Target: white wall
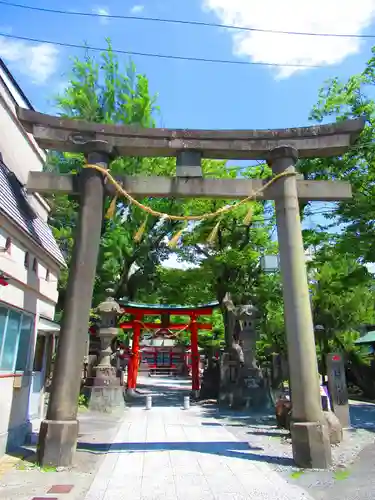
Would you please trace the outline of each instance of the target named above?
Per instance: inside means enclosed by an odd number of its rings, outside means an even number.
[[[0,215],[0,270],[12,277],[8,286],[0,288],[0,301],[24,310],[35,315],[36,326],[40,314],[49,318],[54,319],[55,306],[58,298],[57,285],[59,270],[58,265],[26,236],[5,218]],[[16,116],[16,103],[25,108],[29,107],[7,76],[0,68],[0,151],[3,161],[10,170],[14,172],[22,184],[26,183],[29,171],[42,171],[46,155],[37,145],[32,136],[26,133]],[[5,451],[6,444],[11,442],[15,445],[21,445],[28,430],[28,418],[34,416],[38,396],[36,392],[39,388],[42,374],[34,374],[28,378],[24,387],[16,389],[13,386],[15,378],[2,374],[0,381],[0,457]],[[50,206],[38,195],[29,195],[28,199],[31,206],[42,219],[47,221]],[[12,241],[11,251],[7,253],[1,251],[9,236]],[[29,252],[29,269],[24,268],[25,252]],[[38,258],[37,273],[33,269],[34,257]],[[34,348],[36,339],[36,329],[34,339]]]
[[[55,307],[58,297],[57,285],[59,270],[58,265],[38,248],[27,236],[22,234],[16,227],[11,225],[4,217],[0,215],[0,270],[4,272],[12,277],[8,286],[0,288],[0,300],[34,314],[41,314],[53,320]],[[8,236],[11,240],[11,247],[9,252],[2,251],[4,250]],[[29,256],[29,268],[24,267],[26,252]],[[36,273],[33,268],[34,259],[38,260]]]
[[[16,105],[26,108],[29,107],[12,83],[8,77],[0,67],[0,151],[4,162],[11,171],[14,172],[22,184],[26,183],[29,171],[42,171],[46,156],[45,152],[39,148],[33,137],[25,131],[16,116]],[[47,220],[49,208],[47,203],[38,195],[31,195],[29,198],[31,204],[42,219]]]
[[[36,326],[40,314],[53,320],[58,294],[57,288],[59,271],[58,265],[38,248],[32,241],[5,218],[0,215],[0,270],[11,276],[8,286],[0,287],[0,301],[33,314]],[[29,430],[28,419],[37,417],[41,398],[40,391],[41,387],[42,373],[33,373],[26,379],[26,384],[21,388],[12,387],[17,376],[12,377],[7,375],[0,377],[0,399],[1,403],[0,422],[0,456],[5,452],[6,444],[11,442],[15,445],[21,445]],[[29,269],[25,268],[25,255],[27,251],[29,255]],[[11,239],[11,246],[8,251],[4,251],[8,237]],[[33,342],[32,357],[34,352],[37,332],[35,327]],[[34,257],[37,259],[37,273],[33,268]]]

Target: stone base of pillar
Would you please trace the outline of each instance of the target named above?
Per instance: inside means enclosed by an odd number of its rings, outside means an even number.
[[[127,388],[125,393],[125,397],[130,401],[133,400],[137,400],[141,399],[143,400],[148,393],[146,392],[140,392],[139,390],[132,388]]]
[[[330,440],[328,426],[315,422],[295,422],[291,424],[291,431],[293,455],[294,460],[297,466],[301,468],[312,469],[328,469],[332,463],[332,458]]]
[[[77,444],[79,424],[77,420],[71,421],[64,421],[44,420],[41,424],[39,433],[39,437],[37,449],[37,457],[38,461],[42,466],[65,467],[72,466]]]

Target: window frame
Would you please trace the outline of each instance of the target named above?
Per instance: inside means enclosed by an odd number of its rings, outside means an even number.
[[[0,378],[11,375],[21,375],[32,370],[31,361],[33,349],[33,342],[35,335],[36,316],[33,314],[22,310],[16,307],[9,306],[8,304],[0,302],[0,307],[1,307],[7,310],[7,314],[4,329],[4,333],[0,347],[0,362],[1,363],[5,341],[7,337],[7,332],[10,312],[14,312],[20,315],[20,321],[16,337],[16,348],[14,354],[12,369],[2,369],[0,365]],[[23,370],[16,370],[16,366],[20,343],[20,335],[22,328],[24,317],[31,319],[31,324],[27,357],[26,365]]]
[[[12,239],[9,235],[6,239],[5,247],[4,248],[6,254],[11,255],[12,245]]]

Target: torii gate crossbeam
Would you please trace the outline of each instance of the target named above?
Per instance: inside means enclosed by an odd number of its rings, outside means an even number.
[[[337,124],[279,130],[254,131],[204,131],[153,129],[141,129],[130,127],[89,123],[50,116],[19,108],[17,116],[41,147],[62,151],[83,152],[88,162],[106,168],[115,155],[130,156],[177,156],[176,178],[130,177],[121,179],[127,191],[135,197],[150,196],[244,198],[265,181],[202,179],[201,158],[232,159],[264,159],[270,164],[274,173],[294,173],[297,158],[324,157],[335,156],[345,153],[363,129],[364,120],[350,120]],[[331,464],[331,453],[328,432],[322,413],[312,317],[310,304],[298,200],[342,200],[351,198],[350,184],[343,182],[297,180],[295,175],[281,177],[265,192],[263,199],[275,200],[288,349],[291,388],[293,409],[293,422],[291,426],[293,453],[296,464],[304,468],[325,468]],[[79,219],[71,263],[66,300],[47,416],[41,426],[39,441],[39,459],[41,463],[62,466],[72,465],[78,435],[77,404],[80,386],[80,374],[91,304],[100,241],[103,211],[103,198],[109,191],[101,173],[93,169],[84,169],[77,180],[69,176],[58,176],[45,173],[31,173],[27,186],[30,191],[44,193],[53,192],[80,193]]]

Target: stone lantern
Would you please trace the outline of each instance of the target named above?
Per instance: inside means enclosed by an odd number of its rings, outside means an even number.
[[[120,384],[120,379],[117,375],[116,367],[111,364],[112,353],[112,341],[118,335],[117,320],[118,316],[121,312],[121,308],[112,296],[114,290],[107,289],[108,297],[96,308],[100,318],[99,336],[101,349],[97,365],[95,369],[95,377],[93,381],[93,386],[91,390],[90,404],[90,408],[94,410],[108,412],[114,407],[123,406],[124,402],[123,397],[123,390]]]
[[[233,334],[238,338],[238,342],[233,342],[232,346],[228,353],[222,356],[222,378],[220,392],[220,400],[223,402],[227,401],[232,406],[244,406],[259,410],[270,405],[268,390],[256,360],[256,342],[257,338],[256,327],[256,323],[259,314],[257,309],[253,304],[241,305],[235,306],[229,294],[228,293],[224,299],[224,304],[228,312],[228,322]]]
[[[116,369],[111,365],[112,350],[111,346],[113,339],[118,335],[117,318],[121,312],[121,308],[111,295],[113,294],[113,290],[109,289],[105,291],[108,293],[108,297],[98,305],[97,309],[100,319],[99,335],[100,339],[101,350],[97,366],[95,380],[102,385],[110,385],[114,377],[116,380]],[[96,382],[95,385],[99,385]]]

